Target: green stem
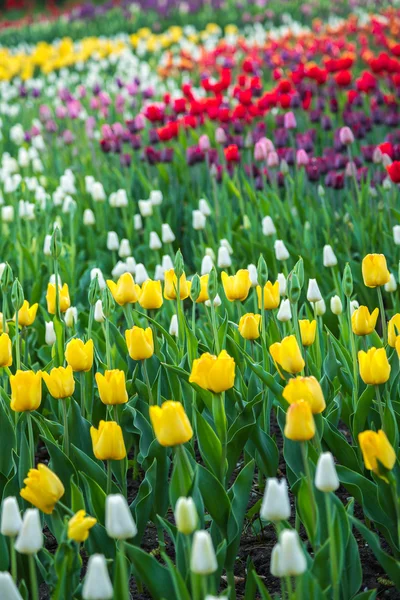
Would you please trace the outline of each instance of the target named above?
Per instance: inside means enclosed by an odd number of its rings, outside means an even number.
[[[213,331],[215,346],[215,350],[217,355],[219,355],[220,351],[220,345],[219,341],[217,325],[216,320],[216,316],[214,303],[212,300],[210,303],[211,319]]]
[[[399,499],[397,493],[397,486],[395,477],[391,474],[390,481],[391,493],[392,491],[393,500],[395,507],[397,522],[397,529],[398,545],[400,548],[400,508]]]
[[[122,585],[118,586],[118,583],[114,579],[114,590],[119,589],[121,593],[117,596],[122,600],[130,600],[129,583],[129,576],[127,566],[127,561],[125,553],[125,544],[123,540],[120,540],[118,544],[120,557],[118,557],[120,562],[120,574]]]
[[[61,400],[62,406],[63,419],[64,431],[64,435],[63,440],[64,444],[64,452],[67,457],[69,456],[69,442],[68,421],[68,415],[67,406],[66,404],[67,400],[66,398]]]
[[[227,445],[227,423],[225,407],[225,393],[221,393],[219,394],[213,394],[212,405],[212,410],[214,422],[217,434],[221,444],[221,449],[220,482],[224,485],[225,480]]]
[[[62,508],[63,508],[64,511],[71,516],[73,516],[75,514],[72,510],[59,500],[58,499],[57,505]]]
[[[17,370],[20,370],[21,366],[20,345],[19,324],[19,312],[20,311],[16,310],[15,317],[15,332],[16,354],[16,366]]]
[[[380,311],[381,318],[382,332],[383,339],[385,346],[387,343],[387,329],[385,311],[383,300],[382,291],[380,286],[379,285],[377,289]]]
[[[86,393],[85,376],[85,372],[81,371],[80,374],[80,400],[81,414],[83,418],[86,418]]]
[[[228,571],[227,572],[227,580],[230,590],[230,600],[235,600],[236,598],[236,589],[235,585],[234,572],[230,570]]]
[[[339,580],[337,564],[336,545],[335,537],[333,513],[334,507],[330,500],[330,493],[324,493],[327,519],[329,537],[330,553],[330,560],[331,578],[333,594],[333,600],[340,600]]]
[[[10,547],[11,567],[11,571],[12,577],[15,583],[17,583],[17,559],[15,547],[15,539],[14,537],[10,537]]]
[[[350,297],[347,300],[347,311],[349,330],[351,346],[352,357],[353,367],[353,382],[354,386],[353,393],[353,409],[355,410],[357,404],[358,398],[358,366],[356,346],[355,337],[352,327],[351,316],[351,312]]]
[[[147,367],[146,360],[142,360],[142,362],[143,372],[148,392],[149,400],[149,404],[152,405],[154,404],[154,401],[150,382]]]
[[[39,600],[38,585],[36,569],[35,560],[35,555],[30,554],[28,558],[29,564],[29,568],[31,588],[31,600]]]
[[[106,358],[107,368],[109,371],[112,367],[111,366],[111,352],[110,335],[109,318],[106,318],[105,323],[105,327],[106,347]]]
[[[35,453],[34,438],[33,434],[32,417],[30,411],[27,411],[28,436],[29,449],[30,453],[30,458],[31,468],[35,468]]]
[[[312,516],[312,524],[313,528],[312,537],[313,537],[312,541],[313,545],[315,543],[316,511],[315,496],[314,498],[313,484],[311,475],[308,461],[307,442],[300,442],[300,444],[307,485],[309,493],[310,499],[311,508]]]
[[[107,462],[107,492],[106,492],[108,496],[111,492],[112,480],[112,475],[111,462],[109,459]]]
[[[384,421],[384,411],[383,404],[380,392],[379,385],[375,385],[375,388],[377,399],[378,408],[381,422],[381,427],[383,431],[385,430]]]

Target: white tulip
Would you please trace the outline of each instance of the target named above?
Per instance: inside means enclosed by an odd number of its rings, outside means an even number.
[[[43,251],[44,255],[49,257],[52,255],[51,248],[51,242],[52,236],[50,235],[46,235],[44,241]]]
[[[342,302],[339,296],[335,295],[331,298],[330,303],[330,307],[333,314],[338,315],[342,314],[343,310]]]
[[[310,303],[314,303],[319,302],[322,298],[316,279],[309,279],[307,294],[307,299]]]
[[[179,532],[189,536],[196,529],[198,521],[198,516],[195,504],[192,497],[180,497],[177,502],[175,508],[174,515],[177,528]]]
[[[7,222],[7,223],[15,221],[14,220],[14,207],[11,205],[1,206],[1,210],[2,218],[3,222]]]
[[[131,250],[129,240],[125,238],[123,238],[120,242],[119,248],[118,251],[118,255],[122,258],[126,258],[131,255]]]
[[[113,587],[109,575],[105,558],[103,554],[93,554],[89,559],[85,578],[82,591],[82,598],[85,600],[109,600],[113,598]]]
[[[284,274],[282,273],[278,273],[277,279],[279,283],[279,290],[280,296],[284,296],[286,295],[287,287],[287,280]]]
[[[20,553],[30,555],[35,554],[43,547],[43,535],[39,512],[35,507],[34,509],[27,509],[24,514],[22,525],[15,543],[15,549]]]
[[[9,496],[3,499],[2,506],[1,520],[0,531],[3,536],[13,537],[17,536],[21,528],[22,522],[20,511],[16,497],[12,496]]]
[[[201,275],[205,275],[210,273],[213,267],[213,261],[211,257],[207,255],[205,255],[202,260],[201,267]]]
[[[150,231],[149,248],[152,250],[158,250],[162,248],[162,243],[158,235],[155,231],[152,231],[151,233]]]
[[[192,213],[192,223],[193,229],[198,230],[202,230],[205,228],[206,224],[206,216],[199,210],[193,210]]]
[[[154,280],[159,281],[164,281],[164,275],[165,271],[162,266],[163,265],[157,264],[155,269]]]
[[[91,187],[90,194],[91,192],[92,198],[95,202],[103,202],[106,200],[106,196],[103,185],[99,182],[94,182]]]
[[[195,532],[193,537],[190,562],[190,568],[193,573],[203,575],[207,575],[213,573],[217,570],[218,565],[211,537],[208,532],[204,530],[200,530]]]
[[[95,216],[92,210],[90,209],[85,209],[83,215],[83,224],[86,226],[93,226],[95,223]]]
[[[279,539],[280,549],[280,556],[279,565],[282,576],[298,576],[304,573],[307,568],[307,562],[296,531],[287,529],[281,532]]]
[[[268,478],[267,481],[262,504],[260,511],[260,515],[262,519],[269,521],[277,522],[283,520],[288,520],[291,513],[290,503],[288,493],[287,483],[285,479],[278,480],[277,478]]]
[[[168,223],[164,223],[163,225],[162,223],[161,234],[162,242],[166,244],[167,243],[171,243],[176,239],[174,234],[169,224]]]
[[[118,261],[115,265],[111,272],[113,278],[118,278],[122,275],[127,272],[126,266],[125,262],[121,261]]]
[[[174,268],[174,265],[172,260],[170,256],[168,255],[163,255],[162,260],[162,266],[164,270],[164,271],[168,271]]]
[[[232,265],[232,261],[231,260],[230,255],[226,247],[220,246],[218,250],[218,255],[217,264],[219,268],[227,268],[231,266]]]
[[[153,213],[153,205],[150,200],[139,200],[138,203],[139,210],[142,217],[147,217],[152,215]]]
[[[276,258],[276,259],[280,261],[284,261],[288,259],[290,255],[283,241],[281,240],[276,240],[274,243],[274,247]]]
[[[140,214],[135,214],[133,220],[134,218],[134,227],[135,231],[139,231],[143,229],[143,225],[142,218]]]
[[[218,293],[214,299],[213,304],[214,307],[219,307],[222,303],[222,302],[220,297]],[[211,301],[206,299],[205,304],[207,307],[211,307]]]
[[[111,494],[106,497],[105,518],[105,525],[107,533],[113,539],[125,540],[134,537],[137,533],[137,528],[127,502],[124,496],[120,494]]]
[[[325,314],[326,310],[326,305],[324,299],[322,298],[321,300],[315,303],[315,311],[317,316],[322,316]]]
[[[250,264],[247,266],[247,270],[248,270],[251,283],[251,287],[255,288],[258,284],[258,278],[257,269],[256,265],[252,264]]]
[[[323,249],[323,263],[324,267],[332,267],[337,265],[338,263],[336,256],[331,246],[329,245],[325,245]]]
[[[228,251],[231,256],[233,254],[233,250],[228,240],[226,239],[221,239],[220,241],[220,245],[221,247],[225,247]]]
[[[176,314],[173,314],[171,320],[169,330],[169,334],[176,337],[178,336],[178,319]]]
[[[127,271],[133,275],[135,274],[136,270],[136,261],[133,256],[127,256],[125,262]]]
[[[97,275],[100,289],[100,290],[104,290],[106,286],[106,282],[102,273],[101,269],[97,268],[92,268],[90,274],[90,279],[93,280]]]
[[[350,311],[351,315],[353,314],[355,310],[359,308],[359,304],[357,300],[353,300],[351,301],[350,302]]]
[[[102,301],[100,299],[96,301],[94,311],[94,320],[97,322],[101,323],[105,321],[105,317],[103,311]]]
[[[110,251],[117,251],[119,248],[119,242],[117,233],[114,231],[109,231],[107,234],[107,249]]]
[[[64,317],[65,322],[68,327],[72,328],[77,321],[78,319],[78,312],[76,307],[69,307],[66,311]]]
[[[330,492],[335,491],[339,488],[340,484],[336,470],[333,457],[330,452],[326,452],[319,455],[316,468],[315,479],[315,485],[317,489],[323,492]]]
[[[150,278],[145,267],[142,263],[138,263],[136,266],[136,274],[135,278],[137,285],[141,285]]]
[[[163,199],[163,195],[161,191],[159,190],[152,190],[150,193],[149,200],[153,206],[160,205],[162,204]]]
[[[395,245],[400,245],[400,225],[397,225],[393,226],[393,236]]]
[[[17,587],[12,578],[11,574],[7,572],[0,572],[0,597],[3,600],[22,600],[22,597]]]
[[[282,299],[277,315],[277,319],[282,322],[288,322],[292,317],[291,309],[291,305],[289,299]]]
[[[276,229],[273,221],[271,217],[269,216],[265,216],[262,220],[262,231],[264,236],[272,236],[276,234]]]
[[[208,200],[202,199],[200,199],[199,202],[199,209],[203,214],[206,217],[211,215],[211,210],[207,201]]]
[[[46,327],[45,334],[45,341],[47,345],[52,346],[56,341],[56,337],[54,327],[54,325],[52,321],[45,323],[45,329]]]
[[[270,573],[275,577],[276,577],[280,578],[282,575],[280,565],[280,560],[281,548],[279,543],[276,543],[273,548],[271,553],[270,564]]]
[[[390,277],[389,282],[384,285],[384,288],[386,292],[392,293],[396,291],[397,289],[397,285],[396,280],[393,274],[394,273],[390,273]]]

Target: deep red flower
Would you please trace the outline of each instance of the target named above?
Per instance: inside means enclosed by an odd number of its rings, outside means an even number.
[[[228,163],[232,163],[234,162],[236,163],[240,161],[240,155],[237,144],[231,144],[224,149],[224,152],[225,158]]]
[[[382,153],[383,154],[387,154],[393,161],[394,155],[394,150],[393,145],[389,142],[384,142],[378,145],[378,146]]]
[[[337,72],[334,78],[337,84],[341,87],[346,87],[351,83],[352,77],[351,72],[347,70],[344,70]]]
[[[393,163],[387,166],[386,165],[386,170],[392,182],[399,184],[400,182],[400,161],[394,161]]]

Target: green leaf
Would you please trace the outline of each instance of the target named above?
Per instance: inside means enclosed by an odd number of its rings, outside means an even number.
[[[161,565],[153,556],[134,546],[127,544],[125,546],[127,554],[132,562],[134,573],[136,577],[144,583],[154,600],[166,599],[167,600],[176,600],[174,584],[169,569]]]
[[[201,455],[208,469],[212,471],[216,477],[219,475],[221,467],[222,455],[222,445],[214,430],[205,418],[196,410],[196,431]]]

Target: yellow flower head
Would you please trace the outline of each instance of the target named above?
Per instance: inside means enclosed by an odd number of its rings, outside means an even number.
[[[260,329],[261,315],[252,313],[247,313],[240,318],[239,324],[238,328],[241,335],[244,339],[253,340],[260,338]]]
[[[43,464],[38,464],[37,469],[30,469],[27,478],[24,479],[25,488],[21,489],[20,494],[23,499],[32,504],[46,514],[51,514],[56,504],[64,494],[65,490],[62,483],[56,474]]]
[[[358,438],[364,461],[366,468],[373,471],[377,475],[386,481],[388,481],[385,475],[379,465],[378,462],[382,464],[385,469],[392,470],[395,464],[396,460],[395,452],[383,430],[379,430],[378,432],[367,430],[359,434]]]
[[[40,406],[42,394],[42,371],[35,372],[31,370],[25,371],[17,370],[16,374],[10,376],[11,394],[11,409],[17,412],[31,411],[35,410]]]
[[[12,346],[10,336],[6,333],[2,333],[0,336],[0,367],[8,367],[12,365]]]
[[[154,352],[153,330],[149,327],[145,329],[135,326],[131,329],[125,331],[125,336],[129,354],[133,360],[144,360],[150,358]]]
[[[373,312],[370,315],[368,308],[365,306],[361,306],[352,313],[351,319],[352,329],[355,335],[361,336],[368,335],[374,331],[379,313],[379,309],[375,308]]]
[[[121,427],[115,421],[105,421],[101,420],[98,429],[92,426],[90,429],[91,439],[92,437],[93,452],[96,458],[100,460],[123,460],[126,456],[126,450]]]
[[[381,286],[389,282],[390,278],[390,273],[387,268],[386,257],[382,254],[367,254],[362,261],[362,272],[364,283],[367,287],[375,288],[376,287]]]
[[[38,302],[29,307],[29,302],[26,300],[24,300],[23,305],[18,312],[18,319],[19,325],[23,327],[32,325],[35,320],[38,308]]]
[[[315,424],[312,413],[310,404],[304,400],[301,400],[290,405],[286,414],[286,422],[284,432],[285,437],[294,441],[306,441],[311,439],[315,434]]]
[[[279,306],[280,302],[279,281],[277,281],[273,284],[268,280],[264,287],[264,309],[269,310],[275,309]],[[261,286],[258,285],[256,289],[257,296],[258,300],[258,306],[260,310],[262,306],[262,293]]]
[[[204,353],[200,358],[193,361],[192,369],[189,382],[198,384],[201,387],[215,393],[220,393],[233,387],[235,378],[235,363],[233,358],[223,349],[218,356],[218,357],[209,353]]]
[[[128,401],[128,394],[126,390],[125,377],[125,373],[121,370],[115,369],[113,370],[106,370],[104,374],[96,373],[95,377],[101,401],[106,405],[114,405],[123,404]]]
[[[160,406],[150,406],[149,412],[151,421],[155,435],[159,443],[163,446],[174,446],[186,443],[193,437],[193,431],[190,422],[186,414],[183,406],[180,402],[170,401],[166,401]]]
[[[391,347],[395,347],[397,338],[400,334],[400,313],[396,313],[390,320],[388,324],[388,342]]]
[[[42,376],[50,393],[53,398],[60,399],[71,397],[73,395],[75,388],[75,384],[72,367],[70,366],[65,368],[63,367],[53,368],[49,373],[43,372]]]
[[[60,312],[63,313],[67,311],[71,304],[70,299],[68,285],[65,283],[61,288],[59,285],[59,292]],[[55,314],[56,310],[56,288],[55,284],[49,283],[48,285],[46,297],[48,312],[51,314]]]
[[[78,543],[86,541],[89,535],[89,531],[98,521],[94,518],[86,515],[85,510],[80,510],[68,521],[68,539],[71,539]]]
[[[139,297],[140,289],[135,283],[132,274],[127,272],[121,275],[117,283],[111,280],[107,280],[107,284],[112,294],[115,301],[121,306],[129,303],[133,303],[137,302]]]
[[[143,284],[139,292],[139,303],[141,307],[145,309],[152,310],[158,309],[162,306],[163,302],[161,281],[155,281],[148,279]]]
[[[391,367],[388,361],[385,349],[380,347],[379,349],[372,347],[367,352],[359,350],[358,355],[360,375],[364,383],[371,385],[377,385],[385,383],[390,378]]]
[[[302,345],[306,347],[311,345],[314,343],[316,335],[316,328],[317,324],[316,320],[309,321],[307,318],[303,320],[299,320],[300,333]]]
[[[305,363],[296,339],[294,335],[291,335],[284,338],[281,343],[275,343],[270,346],[270,353],[274,361],[277,365],[281,366],[284,371],[293,374],[300,372],[305,367]]]
[[[208,286],[209,276],[210,275],[206,274],[200,277],[200,293],[196,301],[196,303],[203,303],[209,300],[208,291]]]
[[[92,339],[89,339],[86,343],[77,338],[73,338],[68,343],[66,347],[65,356],[67,363],[72,367],[73,371],[80,372],[82,371],[87,372],[93,367],[94,348]]]
[[[164,273],[164,297],[168,300],[177,300],[178,285],[178,281],[174,269],[170,269]],[[185,273],[183,273],[180,278],[179,287],[180,300],[186,299],[189,295],[190,291],[190,282],[187,281]]]
[[[229,276],[226,272],[222,272],[221,277],[224,290],[226,297],[229,301],[234,301],[236,300],[243,301],[247,298],[249,291],[251,287],[251,282],[249,272],[247,269],[241,269],[234,276]]]
[[[313,414],[321,413],[325,409],[326,405],[321,387],[317,379],[314,376],[306,377],[297,376],[299,377],[289,379],[289,380],[283,392],[283,396],[290,405],[301,400],[305,400],[310,406]]]

